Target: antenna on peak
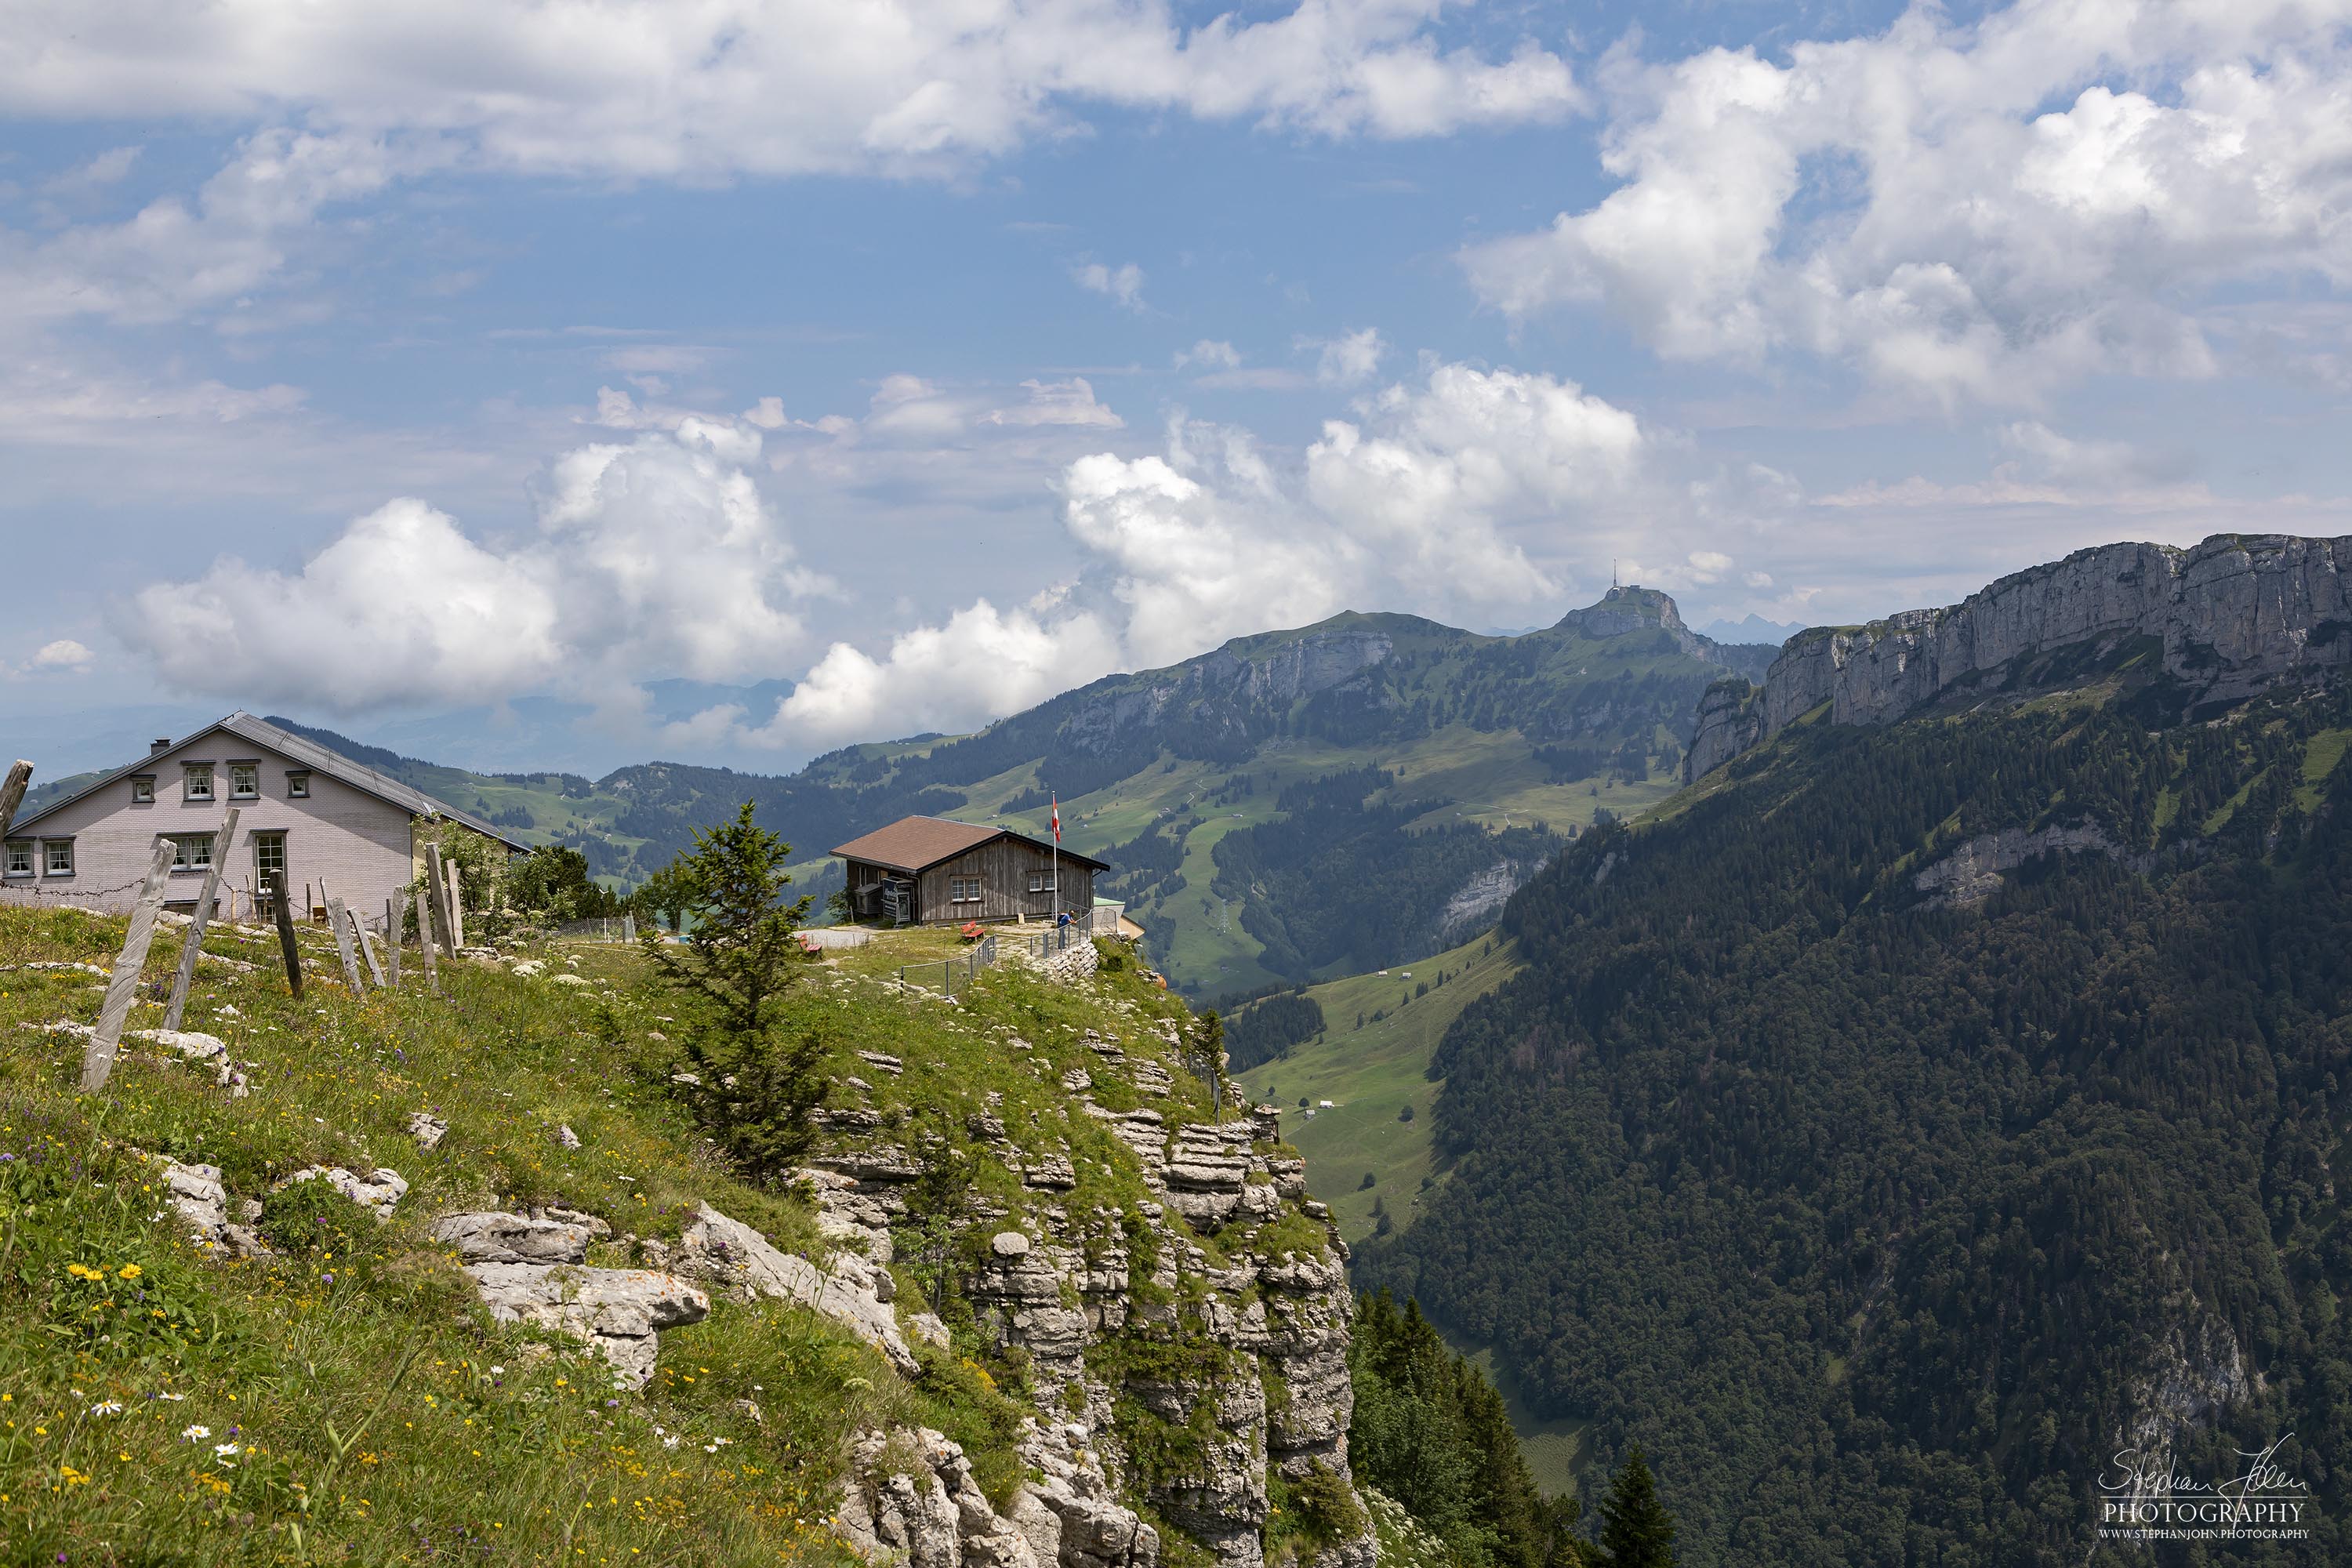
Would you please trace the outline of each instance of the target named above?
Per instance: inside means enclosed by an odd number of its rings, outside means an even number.
[[[1616,558],[1612,558],[1612,591],[1617,590],[1621,585],[1619,579],[1620,573],[1619,563]]]

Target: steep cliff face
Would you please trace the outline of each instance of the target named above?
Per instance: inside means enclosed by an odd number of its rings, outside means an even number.
[[[1188,1013],[1128,969],[1071,978],[1051,991],[1003,971],[924,1020],[847,1083],[811,1173],[824,1226],[850,1253],[923,1275],[936,1315],[909,1324],[982,1364],[1027,1410],[1016,1443],[1024,1481],[992,1502],[971,1480],[964,1455],[935,1431],[876,1433],[852,1462],[851,1532],[877,1562],[902,1552],[924,1568],[1149,1568],[1203,1552],[1222,1568],[1372,1568],[1373,1530],[1349,1468],[1350,1290],[1327,1210],[1306,1194],[1304,1162],[1282,1142],[1277,1111],[1218,1101]],[[851,973],[832,982],[844,998],[907,1005],[890,986]]]
[[[1130,732],[1160,727],[1181,717],[1244,731],[1251,715],[1278,713],[1296,702],[1335,688],[1393,657],[1396,638],[1378,626],[1339,624],[1313,629],[1261,649],[1235,642],[1167,669],[1104,685],[1077,695],[1061,732],[1078,749],[1097,753],[1110,750]]]
[[[1956,606],[1906,612],[1858,627],[1814,628],[1791,638],[1752,697],[1718,686],[1703,704],[1685,776],[1697,778],[1826,702],[1832,723],[1883,724],[1939,699],[2036,685],[2036,660],[2074,647],[2123,664],[2144,651],[2144,670],[2170,681],[2184,709],[2237,701],[2274,683],[2352,665],[2352,538],[2218,535],[2187,550],[2138,542],[2099,547],[1999,580]],[[2077,667],[2055,660],[2058,674]]]

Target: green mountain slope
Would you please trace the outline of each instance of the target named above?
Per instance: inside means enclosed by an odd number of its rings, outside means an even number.
[[[2123,639],[2058,662],[2062,689],[2010,689],[1874,728],[1799,720],[1642,825],[1588,834],[1513,900],[1498,930],[1524,968],[1462,1014],[1436,1050],[1435,1152],[1453,1165],[1411,1226],[1359,1252],[1359,1281],[1409,1290],[1463,1342],[1489,1343],[1538,1416],[1578,1424],[1585,1484],[1640,1443],[1682,1520],[1685,1563],[2071,1563],[2139,1561],[2098,1540],[2096,1480],[2127,1450],[2175,1473],[2220,1479],[2280,1437],[2277,1463],[2308,1487],[2310,1540],[2232,1542],[2233,1563],[2340,1563],[2352,1553],[2352,1494],[2338,1466],[2352,1447],[2352,1342],[2341,1308],[2352,1283],[2352,1237],[2335,1183],[2352,1081],[2352,770],[2341,766],[2352,691],[2279,688],[2210,722],[2187,723],[2145,650]]]
[[[1688,631],[1665,595],[1627,587],[1543,630],[1514,637],[1484,637],[1405,616],[1346,614],[1307,628],[1248,637],[1169,668],[1107,678],[961,738],[928,737],[842,749],[784,778],[654,762],[591,781],[569,775],[473,775],[310,732],[527,838],[572,843],[608,881],[636,881],[747,798],[807,857],[800,884],[823,896],[839,874],[821,858],[830,846],[912,812],[1043,830],[1056,794],[1070,847],[1110,860],[1119,874],[1098,890],[1125,900],[1146,929],[1152,958],[1192,995],[1229,996],[1370,970],[1449,945],[1489,923],[1510,890],[1599,814],[1631,816],[1672,794],[1701,693],[1727,672],[1759,676],[1772,648],[1720,647]]]
[[[1318,984],[1302,993],[1319,1007],[1325,1028],[1271,1059],[1235,1068],[1254,1100],[1283,1105],[1291,1141],[1307,1161],[1311,1183],[1328,1199],[1344,1239],[1359,1244],[1375,1232],[1377,1203],[1395,1226],[1409,1225],[1439,1176],[1432,1143],[1432,1109],[1440,1087],[1427,1070],[1444,1031],[1468,1005],[1494,990],[1520,969],[1512,946],[1485,934],[1452,950],[1388,970]]]

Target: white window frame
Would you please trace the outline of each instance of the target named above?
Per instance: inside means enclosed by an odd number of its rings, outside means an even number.
[[[289,798],[310,798],[311,772],[304,768],[303,770],[289,770],[286,775]]]
[[[208,872],[212,867],[215,836],[212,832],[172,835],[173,847],[173,873]]]
[[[984,900],[984,879],[978,877],[950,877],[950,895],[951,903],[980,902]]]
[[[251,837],[255,871],[257,879],[265,879],[273,871],[284,872],[287,865],[287,834],[282,830],[254,833]],[[274,867],[266,864],[264,858],[265,849],[276,851],[278,864]]]
[[[34,876],[39,857],[37,841],[29,839],[7,840],[4,850],[0,850],[0,868],[5,868],[5,876],[12,878],[30,878]],[[20,870],[16,863],[16,857],[21,853],[25,863]]]
[[[259,798],[259,763],[230,763],[230,797],[235,800],[247,800]]]
[[[211,763],[186,764],[184,769],[184,800],[189,802],[213,802],[215,798],[215,769]]]
[[[131,797],[133,804],[152,804],[155,799],[155,778],[153,774],[133,776],[131,781]]]
[[[48,877],[69,878],[75,874],[74,839],[69,838],[42,840],[41,864],[44,875]],[[61,850],[63,864],[61,868],[58,865]]]

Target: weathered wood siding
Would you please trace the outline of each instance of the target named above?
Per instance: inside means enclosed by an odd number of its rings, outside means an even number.
[[[916,921],[931,924],[1011,921],[1018,916],[1050,921],[1057,906],[1053,890],[1030,891],[1030,876],[1052,877],[1054,858],[1049,849],[1004,837],[927,869],[916,880]],[[1059,862],[1061,887],[1059,908],[1080,912],[1092,910],[1094,870],[1083,863],[1064,856]],[[861,914],[868,910],[861,890],[874,887],[886,876],[898,876],[865,862],[851,861],[845,868],[849,886],[859,898]],[[955,880],[980,879],[980,898],[957,900],[951,896]]]

